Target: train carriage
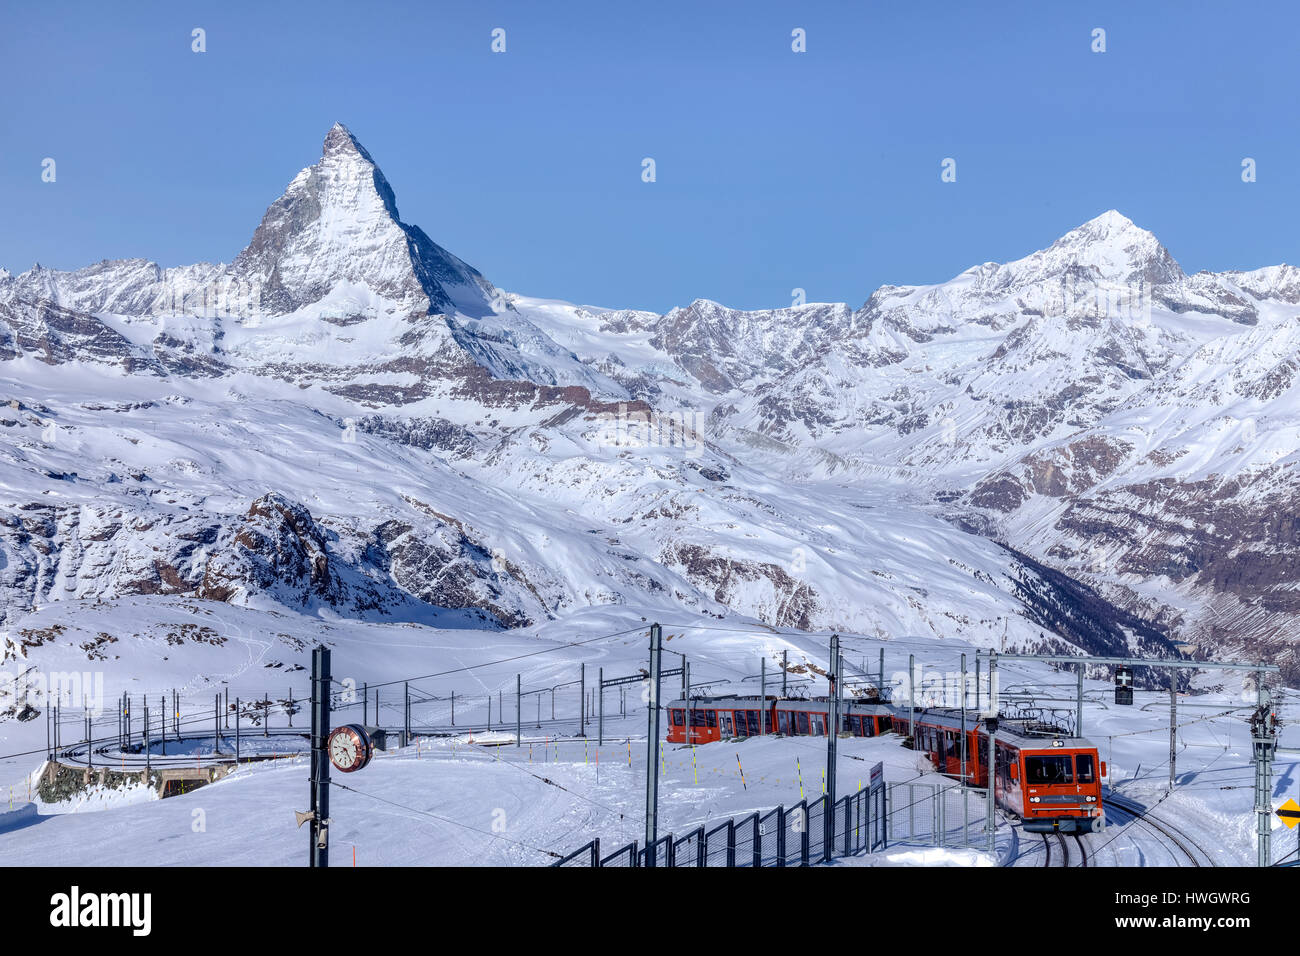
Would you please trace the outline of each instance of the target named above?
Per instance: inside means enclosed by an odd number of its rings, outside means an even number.
[[[1100,784],[1107,771],[1094,746],[1084,738],[1074,737],[1060,727],[1032,719],[1012,718],[998,720],[994,764],[994,793],[998,805],[1020,817],[1027,832],[1095,832],[1105,826]],[[988,761],[989,737],[984,721],[972,712],[966,712],[964,728],[960,709],[928,709],[912,712],[899,708],[894,715],[902,733],[914,719],[913,748],[925,752],[938,771],[961,780],[964,766],[966,780],[971,786],[986,787],[989,783]]]
[[[825,698],[803,699],[782,699],[770,697],[728,695],[724,696],[692,698],[688,707],[687,700],[679,699],[668,704],[668,742],[700,744],[735,737],[758,736],[761,730],[766,734],[778,733],[790,736],[825,736],[830,720],[830,701]],[[890,730],[892,715],[889,706],[878,700],[865,701],[847,700],[841,703],[841,732],[859,736],[877,736]]]

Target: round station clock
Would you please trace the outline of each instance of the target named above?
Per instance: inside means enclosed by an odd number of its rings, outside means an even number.
[[[327,740],[327,751],[332,765],[341,772],[350,773],[364,768],[370,761],[373,755],[372,743],[364,728],[358,724],[350,724],[341,726],[332,731]]]

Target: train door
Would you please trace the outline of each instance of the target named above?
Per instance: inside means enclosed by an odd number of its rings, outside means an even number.
[[[812,728],[811,733],[815,736],[825,735],[826,719],[825,715],[818,713],[810,713],[810,719]]]
[[[730,711],[718,711],[719,732],[721,737],[734,737],[732,716]]]

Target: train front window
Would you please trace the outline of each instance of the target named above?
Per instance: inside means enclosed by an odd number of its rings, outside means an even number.
[[[1090,784],[1095,782],[1094,760],[1091,754],[1076,754],[1075,759],[1078,782],[1082,784]]]
[[[1027,756],[1025,760],[1026,776],[1028,784],[1051,785],[1073,783],[1073,773],[1071,756],[1067,754],[1055,754],[1051,755]]]
[[[754,710],[748,710],[746,719],[750,736],[756,736],[759,734],[758,711]]]
[[[684,724],[684,711],[680,709],[670,709],[671,721],[674,726],[680,726]]]

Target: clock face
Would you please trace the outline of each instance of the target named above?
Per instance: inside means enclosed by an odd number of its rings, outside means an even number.
[[[367,765],[372,755],[372,745],[364,729],[358,725],[345,725],[334,730],[330,735],[326,744],[327,753],[332,764],[342,772],[350,773],[360,769]]]

